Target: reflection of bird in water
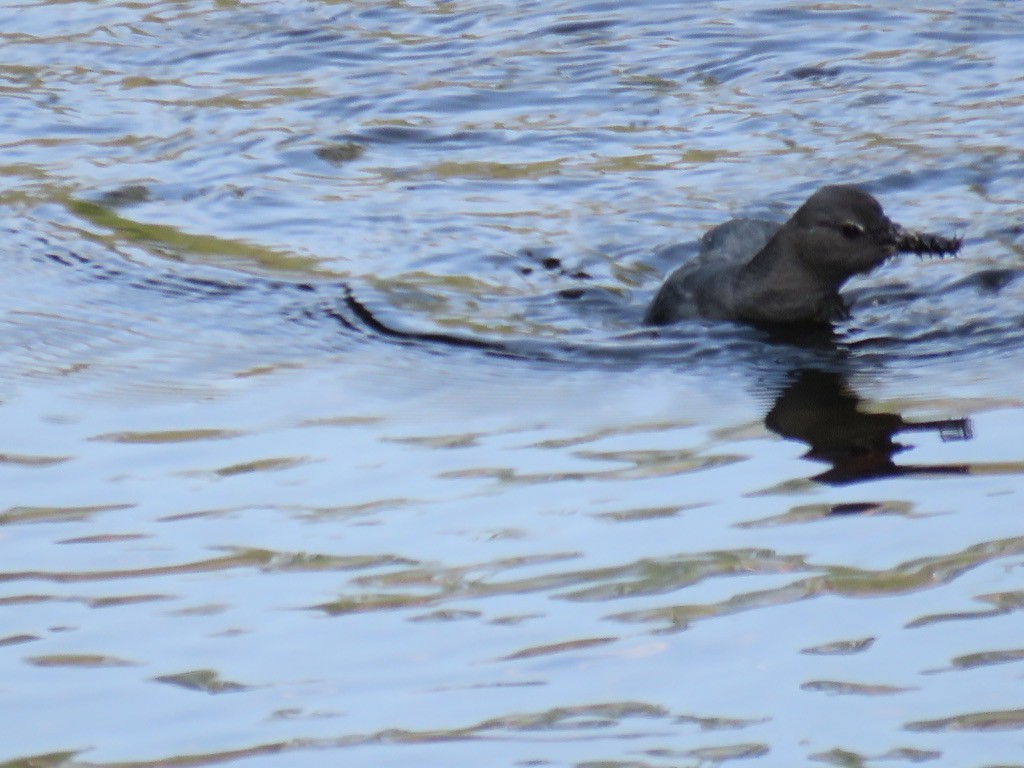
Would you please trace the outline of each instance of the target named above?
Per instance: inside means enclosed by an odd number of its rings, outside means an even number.
[[[792,380],[779,395],[765,418],[766,427],[782,436],[798,440],[811,446],[805,457],[830,464],[832,468],[812,478],[822,483],[841,485],[865,480],[910,475],[955,475],[968,473],[967,465],[897,465],[892,458],[908,447],[895,441],[896,433],[913,431],[937,431],[943,441],[966,440],[972,437],[970,422],[966,418],[919,422],[907,422],[898,414],[863,412],[859,407],[861,400],[849,387],[841,374],[806,368],[795,373]]]

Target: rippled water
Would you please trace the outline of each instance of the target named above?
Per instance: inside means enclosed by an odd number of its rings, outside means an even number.
[[[335,765],[558,766],[867,765],[1024,766],[1024,526],[1021,521],[1024,321],[1024,56],[1014,3],[749,3],[18,2],[0,4],[0,224],[3,233],[0,484],[0,766]],[[862,182],[903,225],[966,236],[959,260],[900,260],[851,286],[854,314],[830,339],[773,339],[731,324],[691,323],[654,334],[637,330],[646,301],[707,228],[733,215],[784,216],[826,181]]]

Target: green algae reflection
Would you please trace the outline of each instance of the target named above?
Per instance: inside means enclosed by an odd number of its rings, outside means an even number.
[[[102,205],[69,197],[65,204],[71,212],[98,227],[110,230],[123,240],[170,249],[176,253],[207,257],[210,261],[225,260],[234,260],[256,265],[277,271],[316,272],[318,264],[315,259],[282,252],[254,244],[207,235],[186,233],[172,226],[139,222],[126,218]]]

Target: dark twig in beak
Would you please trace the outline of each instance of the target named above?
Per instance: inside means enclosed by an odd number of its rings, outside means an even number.
[[[955,237],[951,238],[940,235],[909,230],[894,223],[892,233],[897,253],[913,253],[919,255],[932,255],[939,256],[954,255],[960,250],[963,241],[962,237]]]

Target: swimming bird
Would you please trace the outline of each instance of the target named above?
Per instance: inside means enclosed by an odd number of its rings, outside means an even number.
[[[851,276],[867,273],[898,253],[942,255],[958,253],[963,239],[907,230],[886,217],[877,199],[853,185],[830,185],[817,190],[784,224],[756,219],[734,219],[714,228],[701,237],[698,256],[673,272],[664,283],[645,313],[644,325],[664,325],[695,317],[739,321],[755,325],[822,324],[847,318],[850,313],[838,291]]]

